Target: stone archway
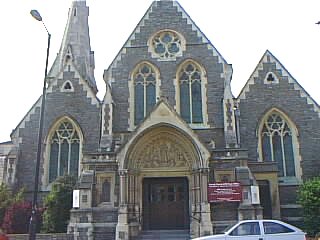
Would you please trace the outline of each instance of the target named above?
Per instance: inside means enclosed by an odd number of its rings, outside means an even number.
[[[185,209],[187,218],[189,218],[188,223],[190,227],[191,235],[199,235],[192,232],[196,231],[207,232],[212,232],[212,228],[210,218],[210,209],[207,200],[207,194],[208,168],[207,159],[204,159],[204,155],[208,156],[205,148],[194,142],[198,139],[193,139],[190,135],[175,127],[166,125],[157,125],[146,130],[137,135],[134,140],[129,141],[130,146],[127,146],[127,150],[120,166],[120,210],[117,228],[117,234],[125,231],[124,236],[131,235],[136,235],[142,227],[143,222],[146,221],[143,208],[143,197],[145,197],[143,183],[147,179],[152,182],[152,179],[169,179],[175,181],[175,179],[186,179],[188,202]]]
[[[188,170],[196,169],[202,166],[201,156],[199,154],[196,148],[190,139],[182,133],[174,128],[173,127],[161,127],[155,128],[142,135],[132,147],[130,152],[127,157],[126,169],[145,170],[149,169],[158,170],[168,168],[174,168]]]

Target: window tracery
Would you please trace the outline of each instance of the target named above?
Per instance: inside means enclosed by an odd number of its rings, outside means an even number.
[[[294,142],[293,140],[294,134],[292,130],[289,125],[281,115],[275,112],[273,112],[267,117],[263,123],[261,132],[261,136],[262,157],[263,161],[268,161],[277,162],[280,177],[296,176],[295,156],[294,151]]]
[[[203,73],[199,66],[197,66],[193,61],[187,61],[180,69],[178,73],[179,90],[180,110],[180,114],[183,119],[188,123],[203,123],[202,95],[202,88],[203,82],[202,84]]]
[[[64,92],[73,92],[74,90],[72,83],[68,80],[64,82],[61,88],[61,91]]]
[[[278,84],[279,82],[279,80],[276,75],[272,72],[268,72],[265,77],[264,82],[264,84]]]
[[[150,63],[144,62],[137,67],[132,76],[133,80],[134,92],[134,124],[136,125],[140,123],[144,118],[152,109],[156,102],[156,88],[157,76],[156,72],[154,68]]]
[[[65,119],[53,130],[53,133],[50,139],[49,146],[50,150],[49,151],[49,184],[56,179],[56,178],[65,174],[68,174],[78,176],[81,141],[78,132],[75,127],[71,122]]]
[[[159,32],[151,38],[151,40],[149,43],[149,48],[151,49],[152,55],[152,56],[161,60],[175,60],[177,56],[182,56],[182,53],[185,49],[185,42],[182,36],[179,34],[173,31],[169,30],[165,30]]]

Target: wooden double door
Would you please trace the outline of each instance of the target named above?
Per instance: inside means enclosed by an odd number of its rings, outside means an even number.
[[[143,228],[146,230],[175,229],[189,229],[189,208],[188,183],[187,178],[181,178],[145,178],[143,182]]]

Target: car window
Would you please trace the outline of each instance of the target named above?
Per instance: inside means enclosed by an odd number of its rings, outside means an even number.
[[[232,228],[233,228],[235,224],[233,223],[234,224],[230,224],[221,232],[225,233],[227,232]]]
[[[287,233],[294,232],[294,230],[283,225],[278,223],[270,222],[263,222],[263,225],[265,234],[270,234],[283,233]]]
[[[234,236],[254,235],[260,235],[260,230],[259,223],[257,222],[246,222],[248,223],[243,223],[241,224],[232,231],[229,235]]]

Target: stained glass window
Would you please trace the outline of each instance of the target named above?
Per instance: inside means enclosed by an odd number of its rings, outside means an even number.
[[[151,65],[147,63],[143,63],[137,68],[133,75],[134,89],[134,121],[135,125],[139,124],[144,118],[152,109],[156,102],[156,73],[154,69]]]
[[[67,120],[63,120],[58,126],[55,130],[50,140],[50,144],[49,169],[49,182],[54,181],[57,177],[65,174],[78,175],[79,162],[80,150],[80,139],[78,134],[73,124]]]
[[[268,161],[277,162],[279,171],[279,176],[283,177],[286,176],[296,176],[295,167],[295,161],[294,156],[292,136],[292,132],[287,122],[277,113],[272,113],[266,120],[263,124],[261,135],[261,139],[262,153],[263,161]]]
[[[167,31],[162,31],[155,35],[152,40],[151,43],[152,51],[155,55],[157,57],[160,59],[165,60],[175,59],[177,56],[181,56],[182,54],[183,42],[180,36],[176,33],[175,32],[166,30]]]
[[[179,78],[180,96],[180,114],[183,119],[188,123],[203,123],[202,102],[202,73],[199,67],[195,65],[195,64],[191,62],[187,62],[183,66],[178,74]]]

